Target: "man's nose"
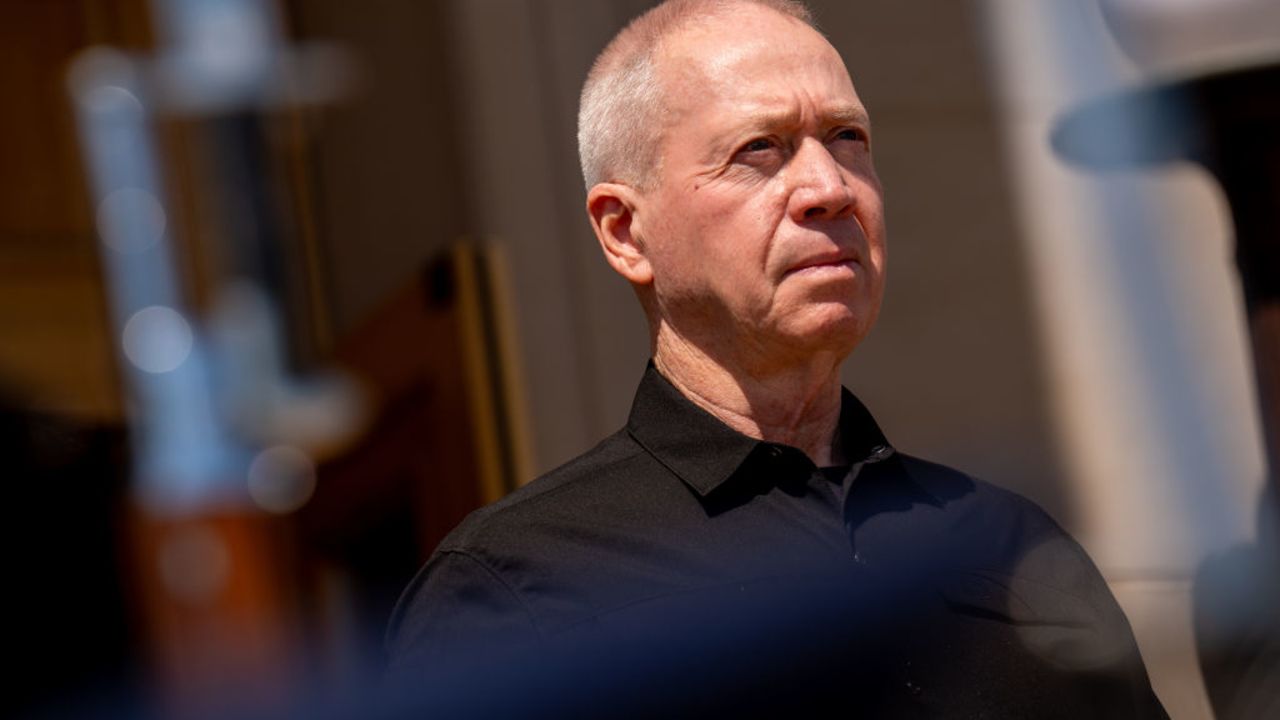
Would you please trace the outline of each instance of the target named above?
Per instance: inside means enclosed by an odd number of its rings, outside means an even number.
[[[825,145],[815,139],[807,139],[792,160],[793,188],[791,199],[791,214],[796,222],[847,217],[853,213],[855,198],[843,169]]]

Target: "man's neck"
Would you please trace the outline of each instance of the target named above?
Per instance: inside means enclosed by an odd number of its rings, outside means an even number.
[[[833,353],[817,353],[806,362],[772,367],[745,367],[746,363],[714,358],[672,331],[657,333],[654,355],[655,364],[665,377],[690,400],[729,426],[748,436],[800,448],[819,467],[841,462],[837,433],[841,403],[840,366],[843,356]]]

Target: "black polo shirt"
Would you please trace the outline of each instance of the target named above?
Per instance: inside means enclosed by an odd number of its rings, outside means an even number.
[[[852,716],[939,717],[1162,717],[1125,617],[1084,551],[1040,509],[1025,499],[955,471],[894,451],[862,403],[845,390],[838,431],[847,469],[817,468],[800,449],[745,437],[689,401],[650,364],[638,390],[627,426],[585,454],[472,515],[445,539],[404,593],[388,630],[391,676],[427,704],[478,714],[687,715],[726,711],[753,714],[818,710]]]

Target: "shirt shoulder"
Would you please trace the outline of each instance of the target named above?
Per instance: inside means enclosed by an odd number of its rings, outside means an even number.
[[[1069,535],[1048,512],[1035,502],[1017,493],[949,466],[901,453],[897,453],[903,473],[955,522],[977,529],[997,542],[1008,542],[1015,537],[1025,541],[1031,541],[1048,536]]]
[[[945,584],[944,592],[952,602],[990,610],[983,598],[1001,598],[998,612],[1018,622],[1048,622],[1110,627],[1121,637],[1129,636],[1129,627],[1102,574],[1083,546],[1044,509],[1024,496],[943,465],[903,455],[903,467],[912,480],[941,503],[943,520],[933,530],[936,541],[947,545],[950,582]]]
[[[697,505],[692,493],[680,479],[623,430],[604,439],[591,450],[541,476],[496,502],[471,513],[439,544],[401,596],[389,624],[388,646],[394,656],[422,655],[415,647],[461,644],[441,641],[455,635],[481,636],[483,644],[502,644],[511,638],[520,643],[557,632],[619,599],[610,592],[625,592],[621,580],[611,584],[604,579],[616,566],[613,561],[628,548],[651,545],[653,530]]]
[[[651,476],[662,467],[636,443],[624,429],[606,438],[585,453],[538,477],[499,500],[472,512],[441,542],[436,552],[462,551],[482,560],[493,555],[494,551],[536,526],[553,526],[558,519],[572,516],[619,493],[636,490],[635,478]]]

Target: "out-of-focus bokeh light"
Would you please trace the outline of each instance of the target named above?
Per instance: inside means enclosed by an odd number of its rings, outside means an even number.
[[[171,308],[163,306],[150,306],[139,311],[128,319],[122,333],[122,343],[124,354],[133,365],[146,373],[161,374],[175,370],[189,357],[193,344],[193,335],[190,325],[180,313]]]
[[[255,504],[266,511],[279,514],[286,514],[302,508],[314,493],[316,482],[316,473],[313,461],[307,454],[291,446],[279,445],[262,450],[253,460],[248,471],[248,491]]]
[[[124,253],[143,251],[158,242],[166,229],[167,217],[161,204],[152,193],[136,188],[121,188],[108,195],[99,206],[97,214],[97,226],[103,242],[113,250]]]
[[[186,35],[191,44],[187,50],[198,61],[194,64],[211,78],[241,78],[261,72],[267,59],[266,55],[271,47],[271,32],[260,13],[244,12],[244,8],[224,3],[187,4],[186,10],[199,20],[172,29]]]

